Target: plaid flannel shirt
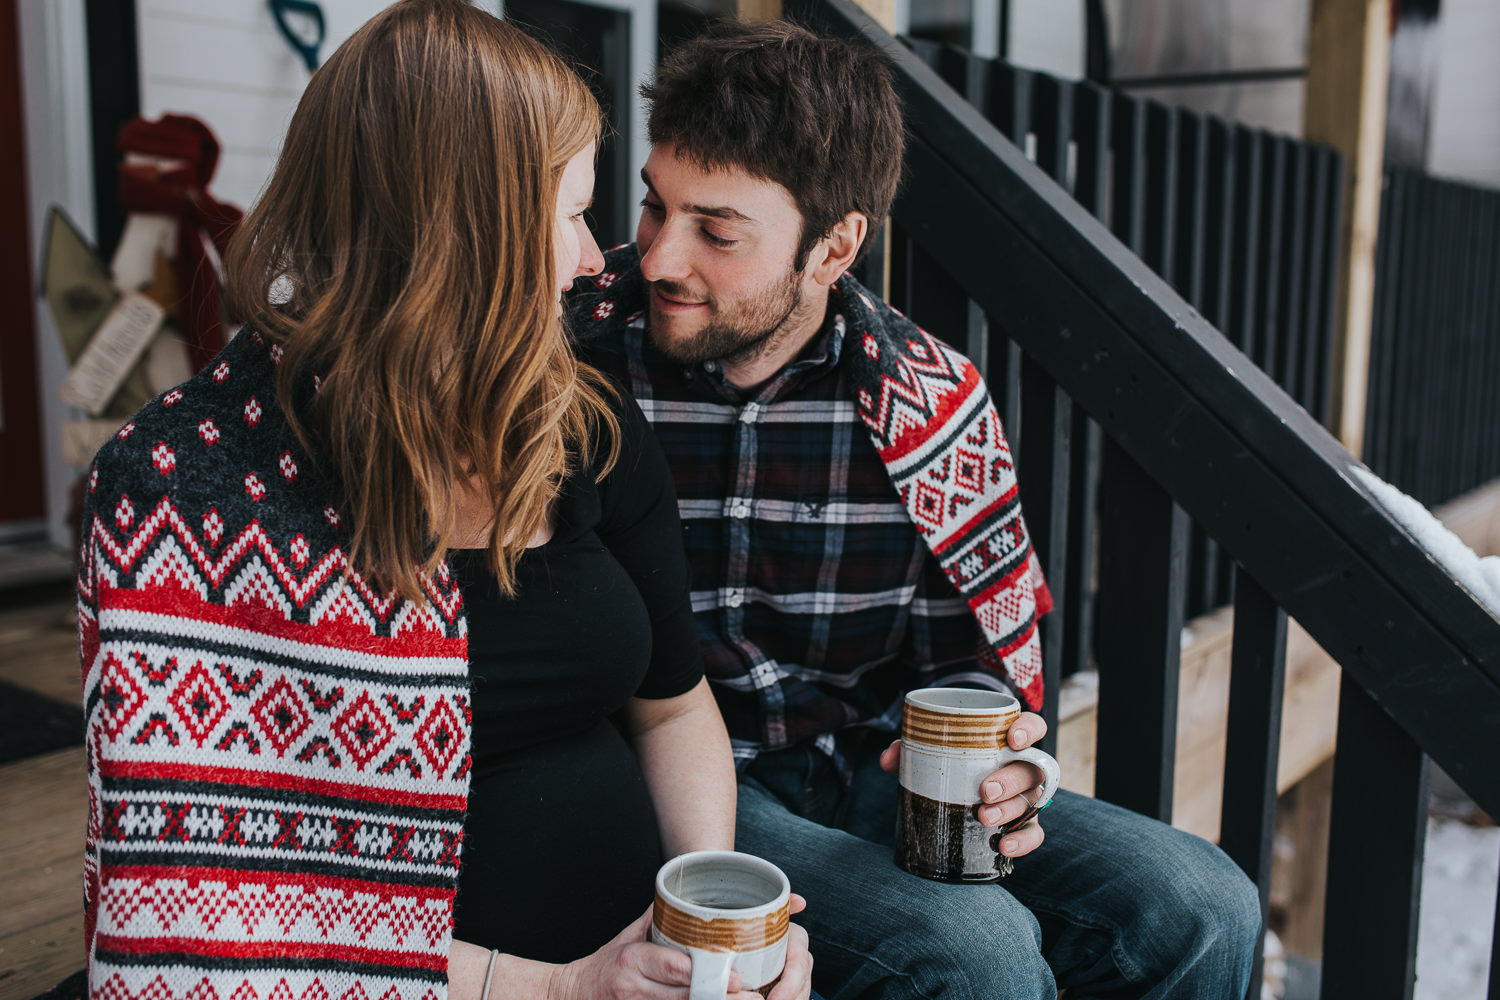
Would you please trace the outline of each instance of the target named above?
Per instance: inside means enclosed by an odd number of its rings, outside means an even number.
[[[715,362],[689,367],[668,360],[646,345],[643,316],[629,321],[621,338],[602,337],[583,344],[585,357],[620,380],[638,400],[668,458],[675,480],[692,578],[692,603],[709,676],[730,735],[737,766],[742,768],[761,751],[813,742],[847,772],[858,743],[873,731],[888,740],[899,727],[903,691],[917,687],[961,683],[1010,690],[1002,675],[979,664],[976,655],[984,641],[975,619],[918,534],[851,400],[840,361],[844,320],[835,314],[809,352],[752,393],[729,386]]]

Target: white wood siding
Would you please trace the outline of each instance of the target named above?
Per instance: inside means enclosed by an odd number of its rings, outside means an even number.
[[[210,6],[198,0],[137,0],[141,114],[151,119],[167,112],[190,114],[202,119],[216,134],[222,146],[221,162],[210,189],[218,198],[248,208],[269,176],[288,123],[309,75],[301,60],[281,36],[264,0],[217,0]],[[319,57],[325,59],[367,20],[386,6],[389,0],[322,0],[327,32]]]

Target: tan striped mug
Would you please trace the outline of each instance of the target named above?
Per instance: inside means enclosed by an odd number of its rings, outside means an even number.
[[[1017,699],[996,691],[954,688],[928,688],[909,692],[905,698],[899,780],[901,788],[895,855],[897,864],[911,873],[941,881],[961,883],[992,882],[1011,872],[1011,859],[999,853],[1003,835],[1027,822],[1051,801],[1061,779],[1057,760],[1033,746],[1017,752],[1007,745],[1007,734],[1022,711]],[[982,827],[977,817],[982,779],[998,768],[1019,759],[1036,765],[1044,774],[1044,784],[1028,812],[998,829]]]
[[[767,995],[782,975],[786,957],[790,888],[786,875],[776,865],[752,855],[731,851],[699,851],[681,855],[666,863],[657,874],[651,940],[691,955],[692,961],[690,1000],[725,1000],[731,970],[739,972],[745,989]]]

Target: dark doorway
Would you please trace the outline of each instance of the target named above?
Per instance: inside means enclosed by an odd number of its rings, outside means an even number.
[[[612,131],[603,144],[597,165],[593,216],[596,239],[605,248],[633,239],[636,212],[629,195],[629,172],[640,167],[628,163],[632,124],[629,113],[635,99],[630,74],[630,12],[608,9],[570,0],[506,0],[505,17],[559,50],[591,86],[606,113]]]
[[[33,523],[45,518],[45,505],[34,316],[35,288],[32,278],[19,43],[18,11],[15,0],[0,0],[0,217],[13,221],[0,232],[0,469],[5,469],[5,487],[0,490],[0,538],[41,526]]]

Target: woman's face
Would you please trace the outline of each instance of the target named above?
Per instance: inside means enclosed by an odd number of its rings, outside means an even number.
[[[561,297],[571,286],[575,277],[599,273],[603,266],[603,257],[583,216],[593,201],[595,145],[591,143],[569,161],[561,175],[555,218],[555,278],[558,290],[558,311],[562,310]]]

